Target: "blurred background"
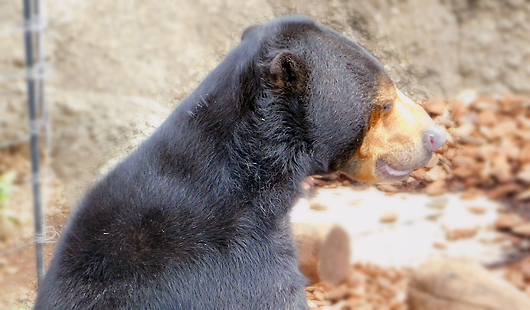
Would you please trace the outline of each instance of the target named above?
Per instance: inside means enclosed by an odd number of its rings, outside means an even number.
[[[373,188],[384,196],[412,192],[438,198],[447,193],[467,193],[468,198],[486,197],[498,203],[492,212],[514,212],[515,222],[524,224],[529,195],[530,173],[530,139],[530,100],[530,0],[483,1],[467,0],[327,0],[195,0],[159,1],[112,0],[42,0],[46,23],[42,24],[45,106],[41,107],[41,178],[47,225],[59,232],[76,202],[91,184],[151,133],[238,42],[242,32],[247,26],[288,14],[304,14],[332,28],[364,46],[381,61],[400,89],[415,101],[423,102],[429,112],[451,135],[450,143],[436,155],[429,168],[416,173],[407,182]],[[30,147],[24,140],[29,133],[28,109],[25,77],[24,24],[21,1],[0,0],[0,308],[31,308],[36,288],[34,245],[12,250],[33,240],[33,215],[31,191]],[[313,178],[306,183],[310,196],[302,204],[313,212],[325,212],[338,202],[318,196],[319,191],[343,186],[355,195],[368,190],[366,186],[339,175]],[[378,274],[403,292],[408,277],[400,270],[388,275],[386,270],[365,267],[355,275],[365,279]],[[352,294],[331,301],[328,297],[334,286],[308,289],[308,298],[314,301],[312,307],[331,307]],[[527,290],[530,274],[519,276],[518,290]],[[506,231],[524,241],[526,235],[512,232],[513,225],[496,229]],[[387,217],[376,222],[386,223],[399,221],[383,210]],[[54,244],[47,244],[46,259],[50,257]],[[496,217],[480,226],[495,225]],[[295,220],[306,222],[306,217],[296,215]],[[340,198],[347,194],[341,192],[331,196]],[[408,307],[403,303],[387,308]],[[431,199],[421,204],[433,204]],[[312,198],[322,200],[314,204]]]

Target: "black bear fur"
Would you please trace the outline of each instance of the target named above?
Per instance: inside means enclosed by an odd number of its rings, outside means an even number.
[[[308,175],[333,172],[344,166],[359,146],[367,129],[374,98],[381,76],[388,78],[381,64],[363,48],[335,32],[305,17],[293,16],[276,19],[263,25],[250,27],[244,34],[241,42],[176,109],[154,134],[90,190],[70,219],[38,294],[35,309],[308,309],[304,289],[305,279],[298,270],[297,252],[291,235],[289,211],[302,192],[301,184]]]

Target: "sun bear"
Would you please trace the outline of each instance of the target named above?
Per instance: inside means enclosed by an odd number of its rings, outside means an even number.
[[[306,17],[288,16],[250,27],[244,32],[241,41],[150,137],[92,188],[80,203],[65,229],[37,297],[35,309],[308,309],[304,290],[305,280],[299,271],[297,254],[291,234],[289,213],[294,203],[302,194],[301,184],[308,175],[342,171],[359,181],[372,182],[403,179],[414,169],[426,164],[435,150],[445,143],[445,132],[433,122],[421,106],[414,103],[398,90],[380,63],[362,47],[334,31]]]

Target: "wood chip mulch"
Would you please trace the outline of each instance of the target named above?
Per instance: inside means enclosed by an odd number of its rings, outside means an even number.
[[[472,199],[482,195],[501,202],[505,207],[495,225],[497,229],[519,237],[521,242],[530,244],[530,98],[506,94],[494,96],[469,95],[463,100],[447,101],[439,98],[431,99],[421,103],[436,123],[447,129],[449,136],[447,143],[435,153],[431,161],[426,167],[415,170],[407,180],[391,184],[377,185],[378,189],[390,195],[400,192],[418,193],[422,192],[432,196],[438,196],[450,192],[461,193],[463,199]],[[335,286],[323,282],[307,287],[306,292],[310,309],[342,309],[383,310],[406,309],[406,284],[409,278],[410,271],[376,267],[368,265],[354,265],[346,282]],[[530,254],[526,257],[505,267],[505,279],[530,296]],[[328,176],[313,176],[306,181],[309,188],[322,187],[352,186],[365,189],[366,184],[359,183],[340,173]],[[478,207],[471,212],[481,212]]]
[[[390,268],[383,268],[372,265],[365,265],[357,264],[352,267],[346,280],[337,286],[322,282],[306,287],[306,293],[310,309],[357,310],[402,310],[406,309],[406,292],[409,279],[409,271]]]

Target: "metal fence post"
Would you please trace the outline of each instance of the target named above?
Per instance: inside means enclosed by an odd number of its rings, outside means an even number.
[[[43,230],[44,224],[44,214],[42,206],[40,188],[40,171],[39,126],[37,115],[37,95],[40,91],[36,88],[38,86],[42,87],[43,83],[42,79],[38,80],[38,75],[42,75],[36,70],[34,61],[35,57],[34,40],[40,38],[34,34],[37,23],[35,21],[40,22],[38,8],[38,0],[23,0],[24,23],[25,27],[24,35],[26,64],[27,68],[27,88],[29,112],[31,156],[32,168],[32,183],[34,207],[35,228],[36,250],[37,277],[39,287],[44,277],[45,268],[44,257],[44,240],[45,238]]]

